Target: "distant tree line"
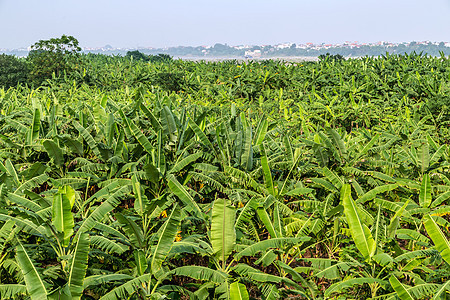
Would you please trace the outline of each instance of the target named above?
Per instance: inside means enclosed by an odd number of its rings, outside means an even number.
[[[167,62],[172,60],[173,59],[170,55],[166,54],[148,55],[145,54],[137,50],[133,50],[135,51],[128,51],[126,55],[126,57],[130,58],[134,60],[141,60],[147,62]]]
[[[446,47],[444,43],[436,44],[420,44],[412,41],[410,44],[388,45],[362,45],[357,47],[343,46],[338,46],[318,48],[313,47],[307,48],[297,48],[295,44],[288,48],[280,49],[270,45],[266,46],[254,46],[244,49],[239,49],[223,44],[216,44],[211,47],[205,47],[201,46],[195,47],[188,47],[182,46],[163,49],[140,49],[141,53],[148,55],[153,55],[164,54],[176,57],[223,57],[227,58],[240,57],[244,57],[246,51],[261,50],[262,56],[266,58],[275,57],[306,56],[304,57],[317,57],[330,53],[330,55],[340,55],[346,57],[353,57],[376,56],[385,55],[386,53],[393,54],[401,54],[422,53],[434,56],[440,56],[442,52],[443,55],[450,56],[450,47]],[[117,50],[109,52],[101,52],[107,54],[126,54]]]
[[[379,56],[387,53],[394,54],[410,54],[414,52],[427,54],[433,56],[450,55],[450,47],[446,47],[444,42],[437,44],[430,43],[426,44],[414,42],[408,44],[390,45],[361,45],[357,47],[343,46],[297,48],[295,44],[283,49],[276,48],[276,46],[253,46],[249,48],[243,49],[232,47],[228,45],[218,43],[211,47],[197,46],[183,46],[160,49],[142,49],[129,51],[125,50],[115,49],[109,47],[102,50],[96,50],[82,51],[79,53],[99,53],[109,55],[131,56],[135,60],[137,59],[147,61],[160,61],[165,60],[163,55],[178,57],[223,57],[227,58],[240,57],[244,57],[246,51],[261,50],[262,56],[267,58],[274,57],[304,56],[309,57],[318,57],[327,53],[334,55],[338,54],[347,57]],[[9,53],[14,55],[23,56],[28,52],[16,50]]]
[[[264,56],[279,56],[283,57],[294,56],[307,56],[318,57],[321,55],[325,55],[328,53],[331,55],[340,55],[346,57],[353,57],[376,56],[385,55],[386,53],[393,54],[402,54],[421,53],[433,56],[441,56],[441,54],[448,56],[450,55],[450,47],[446,47],[444,43],[441,43],[437,45],[433,44],[418,44],[413,42],[408,45],[402,44],[393,46],[387,45],[365,45],[357,47],[344,47],[346,46],[315,49],[313,48],[300,48],[270,49],[266,49],[262,52]]]

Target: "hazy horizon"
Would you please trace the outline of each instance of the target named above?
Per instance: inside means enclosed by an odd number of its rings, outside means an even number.
[[[363,2],[352,0],[333,1],[329,0],[307,1],[281,0],[276,2],[266,0],[241,2],[233,0],[214,3],[204,0],[192,0],[188,2],[177,0],[168,0],[163,3],[153,3],[142,0],[121,1],[115,0],[73,1],[43,0],[39,1],[13,0],[0,0],[0,25],[3,29],[0,34],[0,48],[17,48],[30,46],[38,40],[61,36],[63,34],[76,36],[82,47],[101,47],[107,45],[118,48],[193,46],[221,44],[236,45],[272,45],[286,42],[299,43],[342,43],[346,41],[357,41],[361,43],[371,43],[379,41],[396,42],[426,41],[450,41],[450,0],[433,0],[424,5],[424,1],[375,1],[371,0]]]

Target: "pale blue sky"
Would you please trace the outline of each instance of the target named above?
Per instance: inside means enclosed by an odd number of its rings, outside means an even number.
[[[337,43],[345,41],[373,42],[382,40],[394,42],[431,40],[432,41],[450,41],[450,0],[312,0],[308,1],[280,0],[276,1],[262,0],[229,0],[225,1],[211,0],[173,0],[155,1],[133,0],[124,1],[112,0],[0,0],[0,48],[26,47],[41,39],[60,36],[64,34],[73,35],[80,41],[80,45],[94,47],[110,44],[114,47],[129,47],[148,46],[159,47],[183,45],[187,46],[210,45],[217,43],[226,43],[230,45],[249,44],[274,44],[283,42],[308,43]]]

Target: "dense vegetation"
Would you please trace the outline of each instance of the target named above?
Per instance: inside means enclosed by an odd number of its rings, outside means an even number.
[[[450,243],[448,239],[450,186],[449,167],[449,116],[450,62],[446,57],[436,58],[414,55],[346,60],[324,58],[319,62],[296,64],[270,61],[242,63],[234,61],[215,63],[172,61],[158,62],[97,55],[81,56],[74,67],[37,85],[32,84],[0,89],[0,292],[2,299],[285,299],[447,299],[450,286]]]

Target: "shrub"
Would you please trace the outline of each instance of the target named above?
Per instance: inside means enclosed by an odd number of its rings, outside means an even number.
[[[319,55],[319,57],[318,57],[320,61],[340,61],[344,60],[344,57],[340,54],[334,54],[326,53],[326,55]]]
[[[26,83],[28,76],[28,70],[26,62],[23,60],[11,55],[1,54],[0,57],[0,87],[8,88],[16,85],[20,83]]]
[[[149,56],[137,50],[133,50],[135,51],[128,51],[126,55],[127,58],[132,58],[134,60],[139,61],[137,60],[149,61]]]
[[[173,59],[170,55],[166,54],[148,55],[145,54],[137,50],[133,50],[135,51],[128,51],[126,55],[126,57],[131,58],[134,60],[139,61],[137,60],[142,60],[146,62],[168,62],[173,60]]]
[[[155,55],[150,55],[149,57],[149,61],[154,62],[169,62],[173,60],[173,59],[170,55],[166,54],[159,54]]]

